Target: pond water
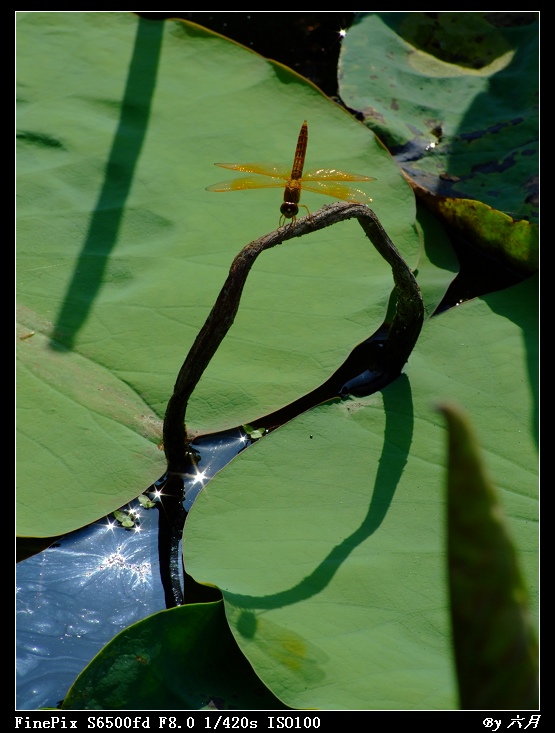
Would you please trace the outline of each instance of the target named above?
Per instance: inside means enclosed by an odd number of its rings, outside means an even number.
[[[135,518],[134,526],[126,529],[111,515],[64,537],[47,549],[18,563],[16,567],[16,710],[35,710],[42,707],[57,707],[78,675],[97,653],[118,633],[132,624],[166,607],[158,554],[159,513],[156,508],[145,509],[137,500],[123,508]],[[242,428],[197,440],[193,444],[200,457],[196,472],[185,480],[184,508],[188,511],[205,483],[251,442]],[[157,489],[164,484],[161,480],[152,485],[150,495],[156,500]]]

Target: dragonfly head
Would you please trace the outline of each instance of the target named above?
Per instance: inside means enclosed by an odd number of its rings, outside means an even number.
[[[299,209],[296,203],[289,202],[285,202],[280,206],[280,211],[283,217],[287,219],[295,218],[298,213]]]
[[[284,224],[287,219],[291,219],[290,225],[295,227],[296,219],[297,215],[299,211],[299,206],[303,207],[307,212],[308,216],[312,223],[312,218],[309,209],[303,204],[299,204],[285,201],[280,207],[281,215],[279,222],[280,227]]]

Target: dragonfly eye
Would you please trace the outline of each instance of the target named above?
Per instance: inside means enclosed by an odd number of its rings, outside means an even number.
[[[299,211],[297,203],[285,202],[281,205],[280,210],[281,214],[286,218],[295,218]]]

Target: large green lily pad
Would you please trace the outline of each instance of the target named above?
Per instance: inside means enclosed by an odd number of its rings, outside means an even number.
[[[184,536],[184,557],[189,572],[200,582],[217,586],[223,592],[228,620],[239,645],[265,684],[290,707],[338,709],[455,709],[458,699],[449,621],[445,517],[447,444],[444,423],[435,408],[440,400],[457,400],[469,413],[496,484],[536,619],[538,598],[537,475],[537,278],[532,278],[517,286],[467,303],[427,321],[404,374],[380,394],[329,402],[293,420],[238,456],[200,493],[189,515]]]
[[[420,247],[413,194],[393,160],[370,132],[300,76],[198,26],[177,21],[151,22],[124,12],[23,12],[17,15],[18,119],[18,199],[17,294],[22,328],[19,341],[18,422],[18,534],[25,536],[55,536],[96,520],[144,491],[164,470],[164,455],[158,448],[161,422],[178,371],[223,284],[234,256],[248,241],[276,227],[279,216],[280,190],[207,193],[205,187],[223,178],[214,162],[259,159],[291,163],[300,123],[309,120],[308,166],[334,166],[376,177],[367,187],[383,225],[411,266],[417,267]],[[298,398],[323,383],[357,345],[382,324],[392,286],[391,273],[354,221],[268,251],[251,273],[236,322],[194,393],[187,416],[191,432],[211,431],[247,423]],[[302,200],[313,211],[329,199],[306,193]]]

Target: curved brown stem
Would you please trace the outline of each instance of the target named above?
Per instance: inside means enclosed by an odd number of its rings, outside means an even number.
[[[262,252],[286,241],[352,218],[357,218],[365,233],[392,269],[397,299],[396,312],[386,343],[375,353],[374,362],[368,368],[381,371],[392,378],[400,373],[410,354],[421,330],[424,316],[423,300],[417,283],[410,269],[383,228],[374,212],[367,205],[354,203],[335,203],[323,207],[311,216],[300,219],[246,245],[234,259],[227,278],[213,307],[180,369],[165,415],[163,430],[164,448],[170,476],[186,472],[191,461],[185,418],[188,401],[203,373],[235,319],[246,279],[258,255]]]

